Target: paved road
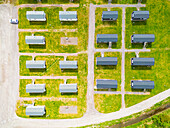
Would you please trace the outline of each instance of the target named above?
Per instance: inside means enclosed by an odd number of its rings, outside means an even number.
[[[1,103],[0,108],[0,128],[2,128],[1,125],[7,122],[10,122],[15,115],[15,111],[16,99],[17,101],[19,90],[18,92],[19,78],[19,74],[18,49],[17,44],[18,34],[17,30],[18,26],[16,25],[12,25],[9,23],[9,19],[12,18],[17,18],[17,8],[9,5],[1,5],[0,3],[0,99]]]
[[[18,78],[23,79],[34,79],[32,80],[39,79],[77,79],[77,76],[21,76]]]
[[[76,32],[79,30],[77,29],[18,29],[19,32]]]
[[[124,8],[129,7],[146,7],[146,5],[144,4],[128,4],[130,5],[126,4],[107,4],[103,5],[95,5],[95,7],[105,8],[110,7],[120,7]]]

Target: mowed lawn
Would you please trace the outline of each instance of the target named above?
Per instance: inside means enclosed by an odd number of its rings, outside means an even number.
[[[115,21],[102,21],[102,13],[103,11],[107,11],[107,8],[96,8],[95,15],[96,16],[95,19],[96,19],[95,24],[95,47],[98,48],[108,48],[109,46],[107,42],[107,44],[105,43],[101,43],[97,44],[96,42],[97,34],[118,34],[118,42],[114,43],[112,43],[112,48],[121,48],[121,42],[122,38],[121,34],[122,28],[122,9],[120,8],[111,8],[111,11],[118,11],[118,19]]]
[[[86,97],[85,97],[87,90],[87,66],[88,68],[87,61],[87,54],[79,54],[77,58],[79,63],[81,63],[81,65],[79,65],[78,70],[77,79],[69,79],[68,78],[67,83],[77,83],[78,87],[78,94],[62,95],[59,92],[59,84],[65,82],[62,80],[36,80],[35,83],[46,83],[46,93],[44,94],[33,94],[31,95],[26,93],[26,84],[29,84],[33,81],[29,80],[20,80],[20,96],[23,97],[50,97],[63,98],[63,100],[62,101],[58,101],[42,100],[44,101],[39,100],[35,100],[35,105],[45,105],[46,107],[46,115],[43,117],[34,117],[37,118],[53,119],[68,118],[75,118],[82,117],[86,110]],[[59,106],[62,106],[77,106],[78,108],[78,114],[59,114]],[[17,105],[17,109],[16,111],[17,115],[21,117],[27,118],[29,117],[25,115],[25,108],[27,108],[23,105],[28,103],[26,102],[33,103],[30,101],[18,101]],[[77,101],[72,101],[65,99],[64,101],[64,98],[77,98]],[[68,58],[69,60],[72,59],[72,61],[74,57],[70,57]]]
[[[126,102],[126,107],[128,107],[140,102],[148,98],[157,94],[170,88],[169,80],[170,82],[169,75],[169,70],[170,64],[169,60],[170,52],[168,49],[164,49],[156,50],[154,49],[150,52],[142,52],[138,55],[141,57],[145,57],[147,58],[152,57],[155,59],[155,65],[150,68],[144,68],[132,69],[131,64],[131,58],[135,57],[135,53],[126,53],[126,58],[125,73],[126,71],[125,78],[126,76],[125,85],[125,90],[128,91],[132,91],[131,88],[131,80],[149,80],[154,81],[155,85],[155,87],[152,91],[151,89],[150,95],[145,96],[141,95],[127,95],[125,96]],[[138,91],[140,90],[135,90]]]
[[[109,113],[117,111],[121,108],[121,95],[107,94],[95,94],[94,96],[95,102],[95,106],[96,110],[100,112],[101,113]]]
[[[117,57],[118,61],[118,64],[115,66],[97,66],[96,63],[96,59],[97,57],[101,57],[101,53],[97,52],[96,54],[95,52],[94,63],[94,76],[95,74],[94,78],[95,82],[94,80],[94,85],[96,85],[96,79],[110,79],[117,80],[118,84],[117,92],[118,91],[122,90],[121,89],[120,85],[121,83],[121,53],[117,52],[110,52],[104,53],[104,57]]]

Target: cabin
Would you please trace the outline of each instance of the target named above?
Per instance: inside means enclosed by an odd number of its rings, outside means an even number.
[[[26,14],[26,18],[30,21],[46,21],[46,15],[44,11],[27,11]]]
[[[111,43],[116,42],[118,41],[118,35],[116,34],[97,34],[97,43],[106,43],[113,42]]]
[[[46,67],[46,61],[38,61],[28,60],[30,61],[26,61],[26,68],[33,69],[45,69]]]
[[[26,87],[26,93],[44,93],[46,91],[45,86],[45,84],[27,84]]]
[[[131,37],[131,43],[143,43],[147,42],[150,43],[155,41],[155,35],[153,34],[133,34]]]
[[[46,112],[45,106],[36,106],[30,105],[26,107],[26,115],[31,116],[44,116]]]
[[[103,79],[97,79],[96,82],[97,89],[104,89],[117,88],[117,80],[113,80]]]
[[[117,57],[97,57],[96,60],[96,65],[117,65]]]
[[[25,40],[26,44],[31,45],[45,45],[45,37],[41,36],[25,36]]]
[[[118,11],[103,11],[102,16],[102,21],[116,21],[118,17]]]
[[[77,83],[73,84],[60,84],[59,87],[59,92],[62,93],[77,93],[78,92]]]
[[[154,81],[144,80],[132,80],[131,83],[131,88],[134,89],[154,89]]]
[[[78,69],[77,61],[59,61],[60,70],[61,69]]]
[[[78,20],[77,15],[77,11],[59,11],[59,20],[62,21],[77,21]]]
[[[131,20],[134,21],[144,21],[148,19],[149,17],[149,11],[133,11],[131,15]]]
[[[154,66],[155,60],[154,62],[154,58],[131,58],[131,65],[134,66]]]

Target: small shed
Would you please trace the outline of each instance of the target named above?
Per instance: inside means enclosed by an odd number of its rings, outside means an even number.
[[[116,42],[118,41],[118,35],[116,34],[97,34],[97,43],[106,43],[113,42],[111,43]]]
[[[77,83],[73,84],[60,84],[59,88],[59,92],[62,93],[77,93],[78,89],[77,88]]]
[[[96,64],[99,65],[117,65],[117,57],[97,57],[96,60]]]
[[[131,65],[134,66],[153,66],[155,62],[154,59],[155,58],[131,58]]]
[[[45,115],[46,112],[45,107],[46,106],[36,106],[30,105],[26,107],[26,115],[33,116],[41,116]]]
[[[149,11],[133,11],[131,16],[131,20],[134,21],[143,21],[148,19],[149,17]]]
[[[118,11],[103,11],[102,16],[102,21],[113,21],[117,20],[118,16]]]
[[[155,35],[153,34],[133,34],[131,37],[131,42],[134,43],[139,43],[150,42],[154,42],[155,40]]]
[[[109,80],[101,79],[97,79],[96,82],[97,89],[106,89],[113,88],[117,88],[117,80]]]
[[[25,36],[25,40],[26,44],[33,45],[44,45],[45,43],[45,37],[41,36]]]
[[[46,91],[45,86],[45,84],[27,84],[26,87],[26,93],[44,93]]]
[[[77,21],[78,20],[77,17],[77,11],[59,11],[59,17],[60,21]]]
[[[27,11],[26,14],[26,18],[30,21],[46,21],[46,15],[44,11]]]
[[[29,60],[31,61],[26,61],[26,68],[33,69],[45,69],[46,67],[46,61],[35,61]]]
[[[78,67],[77,65],[77,61],[59,61],[60,70],[61,69],[77,69]]]
[[[134,89],[154,89],[154,81],[144,80],[145,81],[139,80],[132,80],[131,83],[131,88]]]

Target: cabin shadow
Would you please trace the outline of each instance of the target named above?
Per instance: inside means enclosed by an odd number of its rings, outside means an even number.
[[[63,69],[60,71],[65,72],[78,72],[78,69]]]
[[[62,21],[61,24],[64,25],[70,25],[70,26],[74,25],[78,25],[78,21]]]
[[[144,89],[133,89],[131,88],[132,93],[133,92],[151,92],[153,90],[151,89],[147,89],[144,91]]]
[[[147,25],[147,20],[143,21],[131,21],[132,25]]]
[[[110,89],[96,89],[96,91],[117,91],[117,88],[112,88]]]
[[[115,65],[98,65],[97,68],[97,70],[106,69],[116,69],[118,67]]]
[[[45,21],[30,21],[30,25],[47,25],[47,20]]]
[[[117,43],[115,42],[113,43],[112,44],[112,48],[116,48],[117,47]]]
[[[132,44],[132,48],[144,48],[144,43],[130,43]],[[152,47],[152,43],[147,43],[145,47],[146,48],[151,48]]]
[[[77,93],[61,93],[62,96],[69,95],[78,95],[78,91]]]
[[[97,43],[97,47],[100,48],[108,48],[108,46],[109,48],[108,43]]]
[[[45,72],[46,70],[46,68],[42,69],[29,69],[30,72]]]
[[[33,45],[29,45],[29,48],[36,49],[46,49],[46,44],[42,45],[35,45],[31,44]]]
[[[132,3],[134,4],[138,3],[138,0],[133,0]]]
[[[38,118],[36,117],[41,118],[45,118],[46,116],[46,111],[45,109],[45,114],[42,116],[28,116],[31,118]]]
[[[30,96],[46,96],[46,92],[42,93],[30,93]],[[46,89],[46,91],[47,91],[47,90]]]
[[[112,0],[111,4],[112,3],[113,4],[117,3],[117,0]],[[108,0],[103,0],[103,2],[108,3]]]
[[[134,70],[151,70],[152,68],[152,66],[135,66],[131,65],[131,69]]]
[[[103,23],[103,25],[112,25],[117,26],[117,20],[115,21],[102,21]]]

